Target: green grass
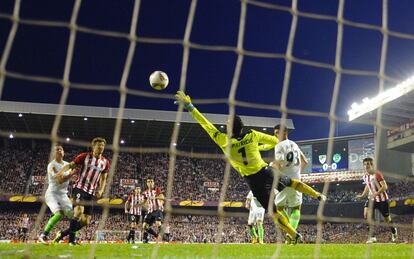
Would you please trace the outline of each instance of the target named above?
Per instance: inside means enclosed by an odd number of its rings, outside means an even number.
[[[214,248],[216,248],[218,258],[270,258],[275,252],[279,252],[278,258],[314,258],[316,245],[308,244],[301,244],[294,246],[281,245],[279,251],[276,244],[257,245],[243,244],[225,244],[216,246],[211,244],[163,244],[159,246],[158,254],[156,258],[211,258],[214,254]],[[412,258],[413,248],[413,244],[375,244],[370,246],[362,244],[328,244],[320,246],[319,258],[324,258],[328,259],[341,258],[351,259],[360,258],[366,258],[366,254],[369,252],[369,258],[376,258],[381,259]],[[63,244],[46,246],[41,244],[33,244],[25,246],[24,244],[0,244],[0,258],[87,258],[91,250],[92,245],[84,245],[73,247]],[[146,258],[151,257],[158,246],[153,244],[146,245],[138,244],[133,245],[129,244],[96,244],[95,258]],[[25,248],[29,249],[25,253]]]

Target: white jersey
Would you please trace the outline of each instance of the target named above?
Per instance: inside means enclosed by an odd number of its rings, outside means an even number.
[[[298,145],[294,142],[288,139],[280,142],[275,146],[275,160],[280,162],[281,166],[279,169],[280,173],[293,179],[300,179],[301,173],[301,156],[304,156]],[[291,151],[293,155],[293,161],[291,162],[286,161],[287,155]]]
[[[68,185],[70,180],[69,179],[61,184],[57,183],[55,176],[61,170],[63,166],[64,166],[69,163],[67,162],[62,160],[61,164],[60,162],[59,164],[55,159],[48,164],[47,173],[48,171],[48,182],[49,186],[48,187],[47,192],[60,193],[65,193],[65,195],[68,191]]]
[[[259,208],[262,208],[262,206],[258,200],[257,199],[253,194],[252,191],[249,191],[248,195],[247,195],[246,199],[250,199],[250,211],[255,210]]]

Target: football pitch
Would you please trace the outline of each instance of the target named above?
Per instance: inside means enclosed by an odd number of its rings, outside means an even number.
[[[97,244],[95,248],[94,258],[205,258],[268,258],[275,256],[274,258],[313,258],[317,254],[316,245],[310,244],[300,244],[295,246],[270,244],[261,245],[239,244],[222,244],[217,246],[210,244],[162,244],[158,245],[152,244]],[[387,258],[391,259],[398,258],[413,258],[413,244],[375,244],[371,245],[357,244],[326,244],[320,246],[319,258],[345,258],[349,259],[360,258]],[[65,244],[53,245],[32,244],[26,246],[29,250],[25,252],[26,245],[22,244],[0,244],[0,258],[87,258],[91,251],[92,245],[86,244],[74,247]]]

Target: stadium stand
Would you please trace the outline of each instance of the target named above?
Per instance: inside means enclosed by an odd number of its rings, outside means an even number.
[[[26,194],[40,197],[42,193],[46,167],[50,150],[46,145],[39,145],[33,150],[27,147],[11,147],[0,151],[0,174],[4,180],[0,182],[0,193],[18,195]],[[219,185],[223,180],[225,163],[221,160],[188,158],[189,157],[177,157],[176,170],[172,199],[179,200],[210,201],[219,201]],[[128,153],[121,153],[111,190],[111,198],[125,198],[135,185],[141,185],[149,175],[156,178],[156,184],[164,190],[166,189],[166,177],[168,173],[168,156],[164,154],[145,154],[135,155]],[[337,203],[344,202],[356,202],[355,195],[363,190],[362,178],[355,178],[355,184],[344,190],[340,189],[331,189],[328,194],[328,201]],[[226,200],[233,201],[243,201],[248,191],[248,187],[237,174],[231,174]],[[390,183],[390,195],[392,199],[399,200],[412,197],[414,193],[414,186],[408,181],[400,181],[395,183]],[[333,175],[334,183],[345,182],[349,181],[347,174],[354,175],[354,172],[342,171]],[[65,156],[66,160],[74,159],[74,155],[78,153],[79,149],[67,147]],[[304,182],[316,183],[308,179],[314,179],[318,174],[303,177]],[[304,203],[318,203],[314,199],[304,196]],[[134,181],[129,184],[120,184],[126,179]],[[110,157],[112,152],[108,151],[106,156]],[[20,180],[15,181],[16,177]]]

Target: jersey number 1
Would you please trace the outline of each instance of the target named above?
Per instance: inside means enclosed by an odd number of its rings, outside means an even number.
[[[242,154],[243,160],[244,165],[248,165],[248,162],[246,154],[245,147],[241,148],[238,150],[239,151],[237,152]]]

